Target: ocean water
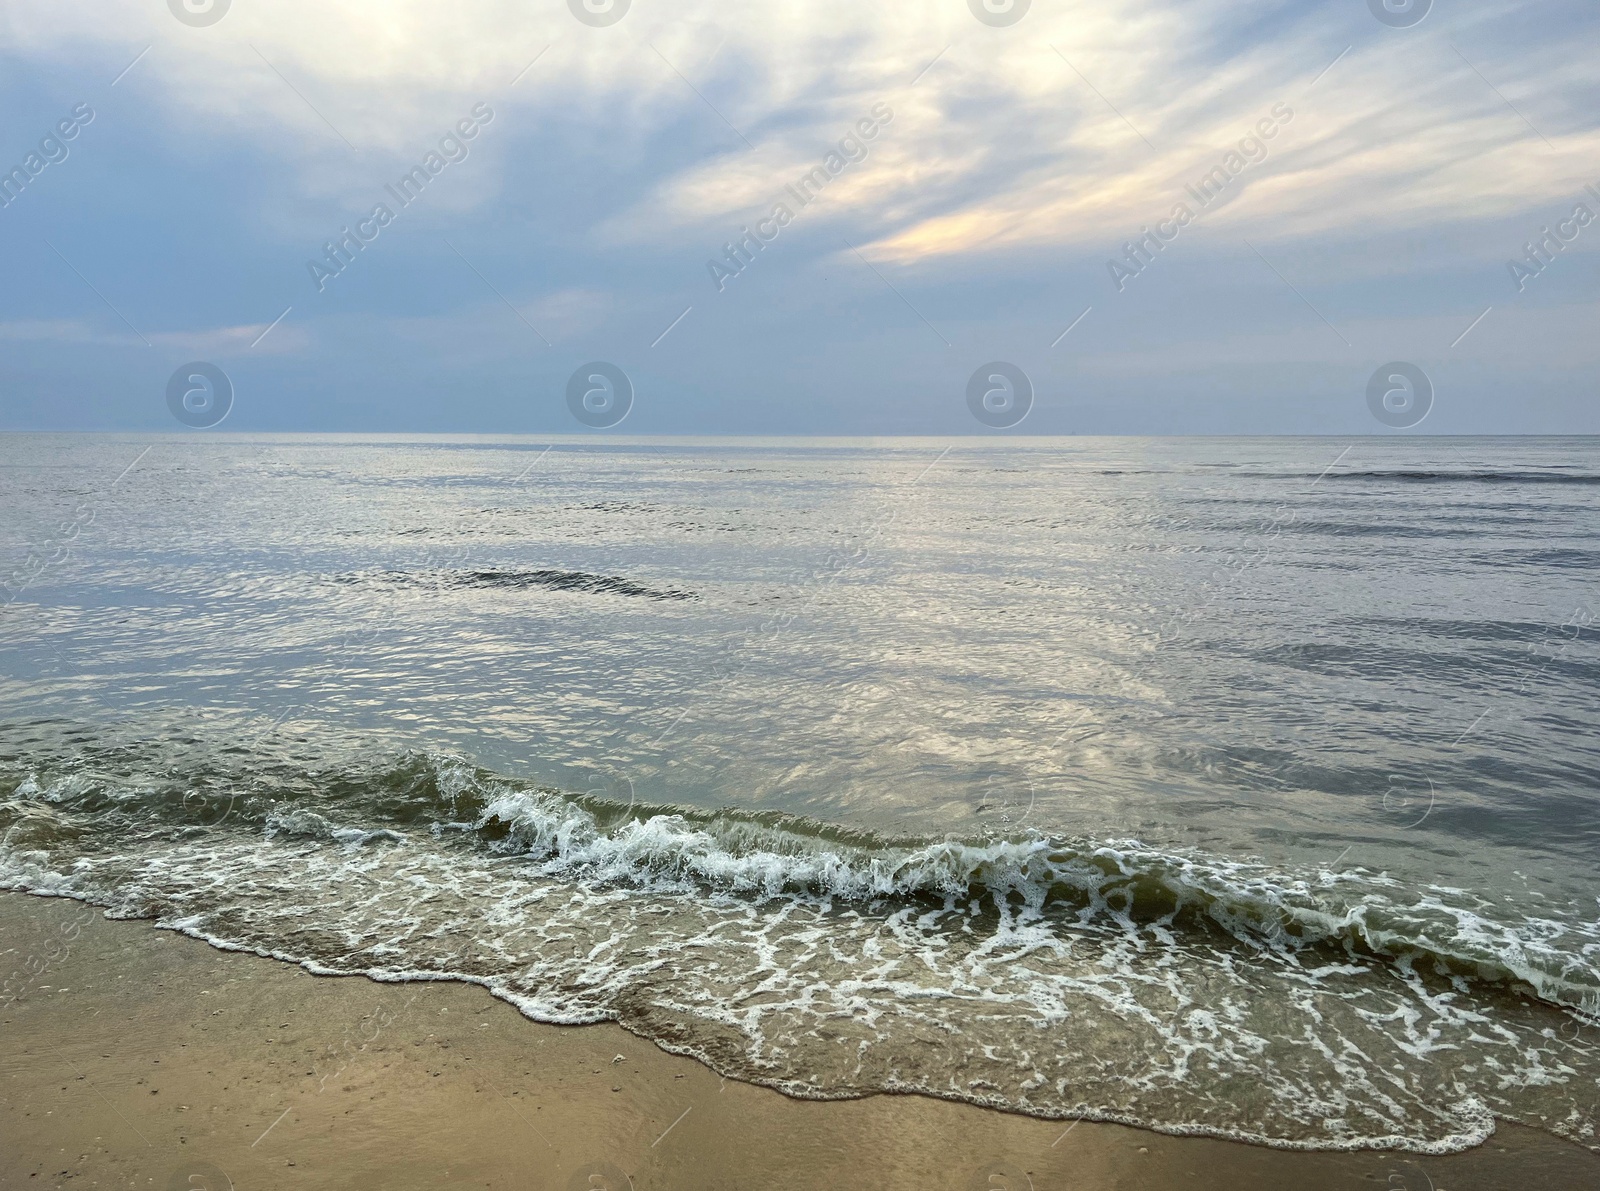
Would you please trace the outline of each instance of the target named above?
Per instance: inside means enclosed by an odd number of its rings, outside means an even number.
[[[1595,578],[1600,557],[1600,443],[1575,439],[679,441],[14,435],[0,439],[0,885],[79,898],[226,946],[380,980],[472,979],[542,1022],[609,1020],[730,1075],[814,1098],[909,1090],[1050,1117],[1086,1117],[1298,1147],[1458,1149],[1512,1118],[1593,1146],[1600,1095],[1600,740]]]

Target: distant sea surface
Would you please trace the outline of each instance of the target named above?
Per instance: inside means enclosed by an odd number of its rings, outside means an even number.
[[[196,436],[0,437],[0,886],[85,900],[198,937],[342,974],[474,980],[542,1022],[609,1020],[730,1075],[814,1098],[909,1090],[1050,1117],[1086,1117],[1298,1147],[1461,1149],[1509,1118],[1600,1146],[1600,715],[1600,441],[1575,439],[1090,439],[699,442]]]

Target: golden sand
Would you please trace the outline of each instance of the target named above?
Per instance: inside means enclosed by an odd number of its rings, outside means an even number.
[[[452,983],[379,984],[363,978],[318,978],[288,964],[220,950],[140,922],[108,922],[77,902],[0,894],[0,976],[9,977],[0,1023],[0,1188],[318,1188],[696,1191],[808,1188],[1021,1191],[1178,1188],[1412,1191],[1600,1188],[1600,1155],[1531,1130],[1505,1124],[1488,1144],[1461,1155],[1300,1153],[1100,1124],[1043,1121],[915,1095],[810,1103],[731,1080],[610,1025],[555,1027],[532,1023],[478,987]]]

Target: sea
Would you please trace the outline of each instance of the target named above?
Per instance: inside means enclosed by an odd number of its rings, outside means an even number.
[[[561,439],[195,435],[7,435],[0,444],[0,888],[83,901],[227,948],[381,981],[470,980],[540,1023],[610,1022],[732,1077],[811,1099],[913,1092],[1047,1118],[1099,1120],[1304,1149],[1461,1150],[1515,1120],[1600,1149],[1600,733],[1600,440],[1520,438]]]

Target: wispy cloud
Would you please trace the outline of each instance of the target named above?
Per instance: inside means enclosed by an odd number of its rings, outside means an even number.
[[[41,1],[0,10],[0,52],[18,89],[43,79],[103,101],[112,79],[149,45],[72,152],[5,219],[72,222],[83,268],[164,356],[388,367],[420,386],[431,362],[451,376],[490,360],[510,391],[525,392],[530,326],[549,339],[546,384],[598,351],[642,351],[685,392],[724,402],[750,383],[733,362],[750,357],[764,384],[804,386],[819,356],[921,393],[932,370],[1052,342],[1075,316],[1112,295],[1104,261],[1178,204],[1280,105],[1292,111],[1172,256],[1206,264],[1186,280],[1172,267],[1163,285],[1230,286],[1276,312],[1288,277],[1349,345],[1297,304],[1317,366],[1355,372],[1401,322],[1421,343],[1521,294],[1506,290],[1504,258],[1600,173],[1600,70],[1591,51],[1600,18],[1584,0],[1469,7],[1441,3],[1414,29],[1386,28],[1359,3],[1308,6],[1300,0],[1042,0],[1013,28],[987,28],[959,1],[776,0],[736,7],[719,0],[638,0],[622,23],[598,30],[573,19],[564,0],[489,0],[448,8],[427,0],[279,0],[269,7],[239,3],[216,25],[190,29],[145,0]],[[714,308],[704,260],[833,151],[878,104],[894,112],[858,163],[838,173],[762,265]],[[497,113],[470,150],[325,294],[304,267],[480,101]],[[88,312],[94,296],[73,284],[1,300],[0,341],[91,345],[71,362],[118,377],[119,353],[144,346]],[[1191,323],[1163,322],[1163,348],[1126,369],[1228,368],[1233,349],[1261,356],[1254,329],[1227,321],[1244,300]],[[1039,367],[1062,367],[1121,334],[1148,339],[1153,284],[1136,298],[1097,312]],[[1400,323],[1334,287],[1380,278],[1408,301]],[[1496,326],[1533,326],[1500,309],[1463,346],[1498,343]],[[1555,267],[1526,302],[1571,303]],[[21,154],[46,128],[0,120]],[[1587,359],[1566,341],[1540,350],[1540,361]],[[1245,238],[1284,270],[1278,278],[1243,247]],[[674,316],[695,310],[651,350]]]

